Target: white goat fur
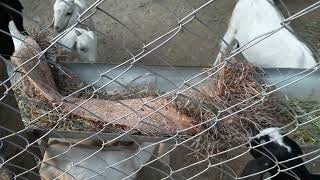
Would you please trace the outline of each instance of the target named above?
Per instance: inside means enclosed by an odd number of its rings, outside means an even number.
[[[285,28],[284,28],[255,45],[244,51],[242,53],[247,60],[252,63],[261,67],[284,68],[309,68],[317,64],[310,50],[303,42],[299,41],[295,35]],[[224,41],[230,45],[236,41],[242,46],[255,38],[280,27],[284,17],[275,6],[273,0],[239,0],[234,8],[227,31],[223,37]],[[220,43],[220,51],[214,63],[215,66],[222,59],[222,54],[226,54],[228,46],[223,42]],[[253,41],[257,43],[257,40]]]
[[[79,56],[81,61],[86,62],[88,61],[92,63],[96,62],[97,50],[97,38],[94,32],[93,31],[89,31],[79,28],[74,28],[62,38],[58,41],[65,46],[70,50],[75,51]],[[14,42],[15,50],[19,49],[22,43],[22,42],[26,37],[19,32],[16,27],[13,21],[9,21],[9,27],[10,33],[15,37],[12,37],[12,38]]]
[[[156,145],[151,146],[139,152],[139,149],[125,146],[119,146],[102,149],[102,151],[100,146],[84,145],[76,146],[69,149],[69,143],[52,141],[49,145],[45,153],[44,158],[45,163],[42,164],[40,170],[40,174],[44,180],[53,179],[57,177],[61,180],[69,180],[73,179],[80,180],[89,179],[99,180],[112,179],[112,180],[123,179],[129,175],[133,175],[127,180],[133,180],[137,178],[135,172],[139,171],[141,166],[150,160],[156,148]],[[134,155],[134,157],[111,167],[110,166]],[[144,147],[151,144],[149,143],[141,143],[140,146]],[[72,167],[71,165],[83,160],[85,160],[77,165]],[[68,172],[64,174],[65,171],[69,171]],[[95,152],[95,155],[91,157]],[[86,158],[90,156],[87,160]]]
[[[97,50],[97,38],[94,32],[92,31],[85,30],[80,28],[74,28],[63,37],[58,42],[65,46],[70,50],[75,51],[79,56],[81,61],[86,62],[88,61],[92,63],[96,62]]]
[[[86,5],[86,0],[56,0],[54,4],[54,17],[53,22],[54,28],[57,32],[61,32],[75,24],[77,21],[78,16],[88,8],[87,3]],[[91,30],[95,30],[94,24],[91,18],[87,18],[89,19],[85,21],[89,24],[87,24]],[[83,29],[84,27],[79,26]]]
[[[23,43],[23,40],[27,37],[25,36],[19,32],[14,22],[12,20],[11,22],[10,20],[9,25],[10,34],[13,35],[12,39],[13,39],[15,50],[16,51],[20,48],[22,43]]]
[[[281,132],[281,129],[277,127],[272,127],[264,129],[256,136],[259,138],[263,136],[268,135],[270,139],[270,141],[272,141],[285,148],[289,151],[287,152],[291,152],[291,147],[285,144],[283,140],[283,136]],[[260,143],[264,143],[266,142],[262,142]]]

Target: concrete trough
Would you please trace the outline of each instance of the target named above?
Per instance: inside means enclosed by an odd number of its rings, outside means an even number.
[[[203,72],[202,68],[198,67],[176,67],[154,66],[134,66],[130,68],[127,66],[122,66],[116,69],[116,65],[98,64],[82,64],[65,64],[66,67],[75,75],[89,84],[97,81],[102,73],[105,73],[105,77],[100,79],[96,84],[95,82],[96,87],[100,87],[104,86],[104,90],[109,92],[124,89],[123,85],[128,86],[147,86],[151,85],[162,92],[166,92],[171,91],[183,86],[185,82]],[[285,86],[280,91],[284,93],[289,97],[296,98],[302,100],[320,100],[320,74],[320,70],[316,69],[314,70],[294,69],[271,69],[263,69],[267,74],[266,79],[269,85],[276,83],[275,87],[279,88]],[[206,75],[201,75],[188,82],[189,85],[193,85],[208,76]],[[113,82],[112,79],[117,77],[117,82]]]

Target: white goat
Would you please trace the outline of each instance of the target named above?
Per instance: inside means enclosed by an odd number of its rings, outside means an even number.
[[[55,30],[55,31],[59,33],[75,24],[77,21],[77,19],[81,13],[85,11],[88,7],[85,0],[56,0],[54,4],[54,17],[51,26],[53,25]],[[88,27],[92,30],[94,30],[94,24],[91,18],[88,18],[87,23],[88,21]]]
[[[139,148],[133,145],[129,146],[124,146],[120,145],[112,147],[106,147],[101,150],[101,146],[96,146],[84,144],[70,148],[70,144],[65,142],[61,142],[54,140],[48,143],[49,144],[44,156],[45,163],[42,163],[40,170],[40,174],[43,180],[58,178],[62,180],[68,180],[72,179],[81,180],[87,179],[102,180],[109,179],[116,180],[125,178],[132,175],[128,180],[134,180],[137,176],[135,172],[139,170],[141,166],[151,160],[153,154],[156,148],[156,145],[151,146],[139,152]],[[151,144],[149,143],[141,143],[139,146],[144,147]],[[75,166],[71,165],[83,161]],[[126,159],[130,157],[134,157],[127,160]],[[117,163],[119,164],[112,166],[112,165]],[[65,171],[69,171],[68,172],[64,174]],[[122,160],[126,160],[120,163]]]
[[[63,45],[69,50],[76,52],[79,56],[81,61],[87,62],[88,61],[92,63],[96,62],[97,50],[97,38],[94,32],[92,31],[87,30],[79,28],[74,28],[58,41],[60,42],[59,43]]]
[[[20,33],[17,28],[14,22],[15,21],[10,21],[9,23],[9,27],[10,33],[13,37],[12,38],[14,43],[15,51],[19,49],[20,48],[23,41],[26,37],[26,36]]]
[[[85,30],[80,28],[74,28],[62,38],[58,42],[63,45],[69,50],[76,52],[79,56],[80,60],[86,62],[88,61],[92,63],[96,62],[97,50],[97,38],[94,32],[92,31]],[[12,37],[12,38],[14,42],[15,50],[19,49],[20,45],[21,47],[22,41],[27,37],[23,35],[17,30],[16,26],[13,21],[10,21],[9,26],[10,33],[15,37]]]
[[[232,44],[237,41],[238,45],[242,46],[255,38],[280,27],[285,18],[276,7],[273,0],[239,0],[234,8],[227,31],[223,38],[225,42],[221,42],[220,47],[220,51],[214,63],[215,66],[222,59],[222,54],[226,54],[228,46]],[[255,45],[242,52],[244,56],[248,61],[261,67],[284,68],[309,68],[316,65],[316,62],[309,48],[302,42],[291,32],[288,29],[284,28]],[[256,40],[252,42],[258,42]]]

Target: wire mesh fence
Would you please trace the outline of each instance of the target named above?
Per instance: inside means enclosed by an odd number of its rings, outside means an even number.
[[[118,17],[115,13],[123,10],[112,7],[104,8],[106,0],[87,1],[57,0],[48,5],[55,13],[45,25],[30,15],[23,14],[14,1],[0,1],[4,19],[0,31],[4,41],[9,44],[12,36],[15,48],[14,54],[7,44],[1,52],[0,74],[1,166],[0,178],[7,179],[261,179],[265,178],[318,179],[317,175],[309,173],[305,166],[310,169],[320,154],[316,145],[319,141],[320,130],[318,121],[320,105],[314,100],[301,100],[287,94],[289,88],[296,88],[302,83],[316,84],[319,64],[315,62],[313,66],[303,69],[284,70],[278,69],[262,69],[247,61],[240,55],[280,33],[285,29],[297,38],[289,23],[319,9],[320,2],[316,2],[305,7],[295,13],[290,12],[282,1],[276,6],[273,1],[263,0],[258,1],[268,3],[284,18],[275,28],[234,47],[223,39],[221,47],[226,43],[230,52],[223,55],[222,61],[207,67],[181,67],[167,56],[177,45],[177,39],[181,42],[191,43],[196,39],[201,42],[213,41],[210,33],[214,34],[210,24],[197,15],[220,2],[215,0],[200,1],[194,4],[190,1],[177,1],[177,6],[190,7],[186,10],[170,7],[172,1],[147,1],[138,6],[158,5],[153,11],[164,11],[162,18],[171,24],[164,28],[161,23],[161,34],[153,34],[152,30],[157,30],[158,26],[150,29],[151,38],[142,36],[133,24],[144,18],[143,23],[148,20],[148,14],[137,20],[128,15],[126,23]],[[217,54],[213,52],[213,47],[221,41],[216,39],[212,44],[212,52],[205,52],[202,44],[192,45],[193,59],[208,57],[205,61],[213,64]],[[123,44],[113,44],[109,33],[112,29],[106,31],[96,19],[107,16],[107,26],[112,22],[117,24],[116,33],[123,38]],[[105,47],[112,47],[108,57],[97,46],[102,46],[101,37],[111,42]],[[24,32],[18,24],[20,19],[15,16],[21,16],[32,25]],[[101,57],[119,63],[114,65],[96,64]],[[318,49],[313,47],[305,47],[311,50],[312,57],[318,62]],[[163,66],[152,66],[147,62],[151,59],[157,59]],[[276,73],[281,74],[280,78],[271,80],[269,76]],[[66,64],[64,63],[84,61],[92,64]],[[283,17],[278,10],[279,6],[285,10]],[[128,40],[130,36],[135,38],[134,42]],[[205,28],[209,33],[197,30]],[[311,149],[304,148],[309,145],[314,145]],[[12,19],[15,25],[9,24]],[[299,38],[302,44],[305,39]]]

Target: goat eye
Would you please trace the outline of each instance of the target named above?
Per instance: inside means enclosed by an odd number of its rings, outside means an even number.
[[[80,51],[85,52],[87,52],[88,49],[86,48],[80,48]]]
[[[67,12],[66,14],[67,16],[71,16],[72,14],[72,12]]]

